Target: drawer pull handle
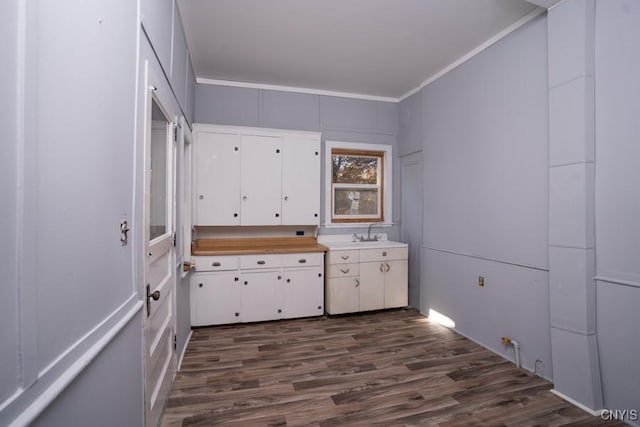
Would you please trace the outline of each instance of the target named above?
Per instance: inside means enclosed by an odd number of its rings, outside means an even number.
[[[216,261],[217,262],[213,262],[212,265],[214,267],[220,267],[221,265],[221,263]]]
[[[359,279],[355,279],[356,284],[355,287],[359,287],[360,283]]]
[[[345,260],[349,259],[349,255],[343,256],[345,255],[341,255],[341,257],[344,261]]]
[[[300,259],[299,258],[298,263],[306,263],[306,259]]]
[[[343,274],[347,274],[350,270],[349,268],[345,269],[340,269],[340,270]]]
[[[384,272],[384,264],[381,264],[379,270],[381,271],[379,272]]]
[[[266,262],[264,260],[260,260],[256,262],[258,263],[256,264],[260,265],[264,265]]]
[[[386,257],[387,256],[387,252],[385,251],[384,251],[381,253],[383,254],[381,255]]]
[[[389,272],[390,270],[390,265],[388,264],[386,264],[386,272]]]

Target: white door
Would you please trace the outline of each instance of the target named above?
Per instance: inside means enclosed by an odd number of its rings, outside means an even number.
[[[279,225],[281,221],[281,147],[280,138],[273,137],[242,135],[241,170],[241,225]]]
[[[175,194],[173,187],[173,155],[175,151],[174,126],[155,91],[156,84],[152,87],[150,81],[145,108],[145,121],[144,220],[145,234],[144,255],[144,289],[143,293],[146,303],[146,313],[144,325],[145,377],[145,425],[150,426],[157,426],[172,383],[175,366],[174,339],[174,298],[175,276],[173,243]]]
[[[320,141],[316,139],[306,139],[287,136],[283,138],[282,145],[282,223],[288,225],[308,225],[319,224],[320,198]]]
[[[422,152],[406,156],[401,159],[401,240],[408,244],[408,267],[409,305],[419,309],[422,313],[426,313],[426,303],[421,301],[420,271],[421,267],[422,223],[423,202],[422,191]]]
[[[240,135],[199,131],[196,136],[196,155],[195,159],[196,181],[196,225],[208,226],[217,225],[240,225],[240,156]]]

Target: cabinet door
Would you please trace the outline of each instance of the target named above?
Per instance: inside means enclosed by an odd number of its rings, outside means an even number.
[[[407,260],[385,261],[385,299],[385,308],[400,307],[405,307],[408,303],[408,292],[407,269]]]
[[[357,312],[360,308],[359,296],[360,282],[358,277],[342,277],[338,278],[327,278],[327,291],[326,295],[327,301],[326,309],[329,314],[336,314]]]
[[[264,272],[247,273],[243,272],[240,279],[242,283],[242,294],[241,298],[242,302],[242,322],[248,322],[271,320],[279,318],[280,316],[277,310],[279,309],[278,296],[279,276],[281,277],[281,271],[268,271]]]
[[[242,135],[241,170],[241,225],[279,225],[281,221],[281,148],[280,138],[273,137]]]
[[[190,294],[191,306],[191,320],[192,326],[198,326],[233,323],[241,321],[241,290],[238,272],[226,272],[224,273],[200,273],[193,275],[191,283],[191,290]]]
[[[360,311],[376,310],[384,308],[385,290],[385,262],[369,262],[360,264]]]
[[[285,269],[284,276],[284,283],[282,289],[282,298],[284,303],[283,318],[294,318],[312,316],[318,316],[323,314],[324,298],[323,287],[324,289],[324,282],[322,276],[322,267],[315,267],[306,269],[294,270]]]
[[[320,200],[320,140],[299,138],[287,136],[282,139],[282,224],[293,225],[310,225],[319,224]]]
[[[195,225],[240,225],[240,145],[241,141],[239,135],[205,132],[197,132],[195,144],[196,148],[195,162],[196,180],[196,220]]]

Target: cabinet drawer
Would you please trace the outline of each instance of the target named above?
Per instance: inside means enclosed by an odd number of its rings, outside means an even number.
[[[319,266],[322,265],[324,253],[301,253],[297,254],[283,254],[282,257],[283,267],[288,267]]]
[[[330,278],[340,277],[344,277],[359,276],[359,263],[353,263],[351,264],[335,264],[329,265],[328,273]]]
[[[235,256],[194,256],[195,263],[195,267],[196,271],[213,271],[234,270],[238,269],[238,258]]]
[[[340,264],[355,263],[359,262],[359,250],[343,250],[345,251],[340,250],[336,251],[332,250],[328,252],[328,264]]]
[[[282,265],[282,255],[278,254],[266,254],[262,255],[244,255],[240,257],[240,269],[247,269],[280,268]]]
[[[360,250],[360,261],[363,262],[379,261],[388,260],[400,260],[408,258],[408,247],[399,247],[395,248],[367,249]]]

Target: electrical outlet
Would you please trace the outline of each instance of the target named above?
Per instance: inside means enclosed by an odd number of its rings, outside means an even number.
[[[482,276],[478,276],[478,286],[480,287],[484,287],[484,277]]]

